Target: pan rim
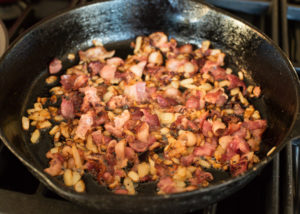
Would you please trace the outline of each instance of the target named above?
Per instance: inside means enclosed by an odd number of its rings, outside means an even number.
[[[139,195],[139,194],[131,196],[132,195],[116,195],[118,194],[105,195],[105,197],[114,197],[121,198],[119,197],[130,198],[144,200],[157,200],[177,198],[182,198],[188,196],[197,195],[200,193],[206,193],[218,188],[219,188],[238,182],[247,176],[262,169],[265,165],[271,161],[279,151],[285,147],[289,139],[289,136],[294,127],[297,118],[297,114],[299,111],[299,100],[296,105],[296,110],[293,117],[293,121],[290,126],[288,131],[286,133],[281,145],[269,156],[266,157],[257,164],[256,163],[255,167],[248,170],[240,176],[234,178],[234,176],[227,180],[227,179],[222,183],[216,184],[212,184],[207,187],[198,189],[190,192],[185,192],[166,195]],[[251,28],[257,35],[270,44],[276,49],[282,57],[284,61],[288,66],[291,72],[290,73],[297,84],[299,89],[299,80],[295,70],[291,62],[287,57],[285,53],[281,50],[279,46],[263,33],[259,31],[256,27],[241,19],[223,10],[210,5],[206,3],[201,2],[194,0],[188,0],[205,6],[209,9],[217,13],[219,13],[243,24],[248,28]],[[0,129],[0,138],[13,154],[24,164],[29,168],[45,183],[59,194],[68,198],[72,195],[72,197],[79,198],[84,196],[84,194],[79,194],[75,192],[63,191],[58,186],[49,176],[37,169],[27,160],[13,148],[14,146],[7,141],[3,133],[2,129]],[[28,29],[19,36],[8,49],[2,57],[0,61],[0,65],[12,49],[16,46],[31,32],[37,30],[41,26],[48,23],[52,22],[60,17],[64,16],[70,13],[74,13],[89,7],[93,5],[99,5],[111,2],[124,2],[121,0],[115,0],[113,1],[105,0],[100,2],[92,3],[72,9],[68,9],[57,13],[39,22]],[[299,95],[297,88],[294,83],[295,90],[297,95]],[[103,196],[102,194],[97,196]]]

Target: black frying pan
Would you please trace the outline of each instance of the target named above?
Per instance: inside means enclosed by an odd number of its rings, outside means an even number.
[[[267,163],[285,146],[297,117],[299,107],[298,78],[291,64],[278,47],[268,38],[254,28],[216,9],[194,0],[118,0],[93,4],[63,13],[42,22],[31,29],[12,45],[0,62],[0,118],[1,138],[7,147],[48,187],[63,197],[104,211],[113,212],[125,212],[138,213],[147,212],[166,213],[180,213],[198,209],[223,198],[240,189],[256,176]],[[51,147],[50,138],[44,134],[40,143],[33,146],[30,142],[28,133],[23,131],[21,125],[21,117],[27,108],[31,107],[37,96],[44,96],[48,94],[48,89],[43,80],[47,77],[47,64],[55,57],[62,59],[64,68],[68,68],[71,64],[67,59],[67,54],[91,46],[91,39],[100,39],[110,49],[117,49],[117,55],[125,57],[129,52],[129,42],[139,35],[149,34],[156,31],[162,31],[182,42],[198,44],[204,39],[210,39],[214,46],[222,48],[228,55],[225,63],[235,71],[242,68],[246,70],[245,76],[248,83],[254,83],[261,86],[263,95],[255,104],[260,110],[264,118],[268,119],[268,129],[264,135],[260,153],[261,162],[241,176],[234,178],[229,177],[226,173],[213,172],[216,181],[208,187],[190,192],[168,195],[155,195],[154,184],[143,185],[139,187],[139,194],[134,196],[116,195],[108,191],[105,187],[99,186],[88,174],[84,177],[87,187],[86,193],[80,194],[64,186],[62,179],[50,177],[42,171],[48,164],[45,154]],[[266,156],[267,152],[276,145],[276,149],[270,156]]]

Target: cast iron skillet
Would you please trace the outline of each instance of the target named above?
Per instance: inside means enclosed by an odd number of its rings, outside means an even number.
[[[240,189],[256,176],[267,163],[285,146],[297,117],[299,107],[298,78],[291,64],[278,47],[268,38],[254,28],[242,22],[219,10],[194,0],[179,1],[175,0],[117,0],[93,4],[63,13],[42,22],[31,29],[12,45],[3,57],[0,63],[0,118],[1,138],[7,147],[48,187],[67,199],[96,208],[105,212],[123,212],[140,213],[144,212],[167,213],[183,213],[201,208],[221,199]],[[92,39],[100,39],[110,49],[117,49],[117,55],[124,56],[130,52],[127,44],[139,35],[145,35],[157,31],[163,31],[180,41],[198,44],[204,39],[210,39],[215,47],[220,47],[227,53],[226,64],[236,70],[242,68],[246,70],[245,76],[247,81],[261,86],[263,97],[254,103],[260,110],[264,118],[268,119],[268,129],[264,135],[260,154],[261,162],[241,176],[234,178],[229,177],[226,173],[213,172],[216,181],[208,187],[190,192],[168,195],[154,195],[154,184],[143,185],[139,187],[139,194],[134,196],[115,195],[100,186],[88,175],[84,177],[87,187],[86,193],[80,194],[64,186],[62,179],[50,177],[42,171],[49,165],[45,155],[52,145],[46,134],[42,134],[42,139],[38,144],[32,145],[29,139],[29,134],[23,131],[21,125],[21,118],[27,108],[31,107],[37,96],[47,96],[49,88],[44,84],[44,80],[47,76],[47,64],[55,57],[62,58],[64,69],[72,64],[67,60],[67,54],[91,46]],[[276,150],[267,158],[267,152],[276,145]],[[298,131],[294,131],[295,137]]]

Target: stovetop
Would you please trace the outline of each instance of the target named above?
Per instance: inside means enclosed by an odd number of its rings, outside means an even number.
[[[298,147],[300,140],[292,140],[274,159],[270,164],[268,164],[256,178],[242,189],[229,197],[194,213],[213,214],[218,214],[229,213],[233,214],[248,213],[264,214],[268,213],[277,214],[282,213],[287,214],[300,213],[300,184],[297,182],[300,177],[300,170],[297,169],[300,162],[300,151]],[[22,213],[47,213],[51,214],[68,213],[98,213],[100,212],[67,201],[48,189],[34,177],[20,161],[0,142],[0,213],[7,213],[11,214]],[[277,43],[285,51],[292,61],[296,69],[300,74],[300,1],[276,0],[205,0],[207,2],[222,8],[247,21],[263,31]],[[13,3],[4,3],[0,0],[0,17],[7,26],[10,42],[14,41],[22,32],[40,20],[61,10],[63,10],[87,3],[93,1],[77,0],[28,0],[16,1]]]

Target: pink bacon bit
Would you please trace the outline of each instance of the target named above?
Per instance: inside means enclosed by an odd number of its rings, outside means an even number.
[[[76,130],[76,134],[75,138],[79,138],[84,140],[85,138],[86,133],[90,130],[94,122],[93,120],[94,114],[92,111],[90,111],[85,114],[82,114],[80,118],[79,124]]]
[[[51,74],[55,74],[59,72],[62,68],[62,64],[61,60],[60,60],[56,58],[55,58],[50,62],[49,67],[49,73]]]
[[[73,119],[75,115],[74,112],[74,106],[72,101],[70,100],[68,100],[64,98],[62,99],[61,108],[61,112],[62,116],[66,119]]]

